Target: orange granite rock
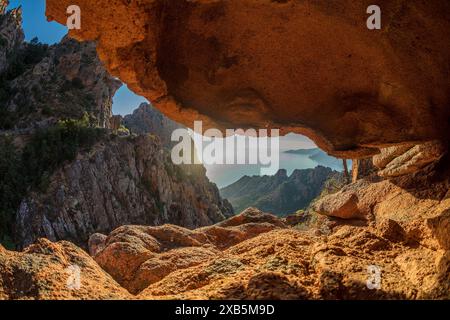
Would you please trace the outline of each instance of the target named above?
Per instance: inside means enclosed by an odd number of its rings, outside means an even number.
[[[368,3],[349,0],[335,2],[309,0],[305,1],[149,0],[112,1],[106,0],[79,0],[82,21],[81,30],[72,30],[69,35],[81,40],[97,40],[99,56],[110,72],[125,82],[136,93],[144,96],[173,120],[192,127],[194,120],[204,120],[204,127],[233,128],[241,127],[282,128],[283,132],[295,132],[307,135],[330,154],[347,158],[359,158],[376,154],[380,148],[401,143],[448,139],[450,108],[450,76],[448,62],[450,58],[450,4],[445,1],[382,0],[377,2],[382,12],[382,30],[368,30],[366,24]],[[66,10],[72,0],[47,0],[47,18],[66,24]]]
[[[69,242],[52,243],[46,239],[42,239],[22,252],[10,252],[0,246],[0,299],[23,300],[33,299],[44,300],[100,299],[104,300],[129,299],[133,297],[105,272],[86,252]],[[73,268],[79,268],[79,288],[75,278],[70,279]]]
[[[237,226],[235,221],[246,221],[240,216],[226,227],[214,226],[193,231],[174,226],[152,227],[127,226],[117,229],[105,240],[104,247],[92,258],[68,242],[52,243],[46,240],[41,240],[21,253],[10,252],[0,247],[0,299],[6,299],[449,299],[450,285],[450,259],[445,229],[448,224],[448,214],[438,215],[431,222],[427,232],[421,232],[422,240],[414,236],[414,221],[382,221],[365,226],[352,225],[322,221],[328,228],[312,227],[303,232],[301,228],[287,227],[281,222],[251,208],[252,221]],[[74,263],[81,268],[81,285],[79,290],[68,290],[65,269]],[[224,245],[221,237],[216,237],[217,230],[234,240]],[[380,282],[374,282],[373,273],[374,268],[379,271]],[[119,282],[123,287],[114,281],[111,276]]]

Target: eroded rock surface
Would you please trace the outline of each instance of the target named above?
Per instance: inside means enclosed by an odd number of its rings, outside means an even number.
[[[130,294],[108,275],[86,252],[69,242],[52,243],[46,239],[42,239],[22,252],[15,252],[7,251],[0,244],[0,300],[9,299],[17,300],[22,299],[57,300],[70,299],[125,299],[130,298]],[[80,281],[78,284],[76,276],[71,278],[71,270],[78,271],[74,268],[79,268]]]
[[[221,251],[248,239],[277,228],[285,227],[284,223],[274,216],[262,213],[255,209],[248,209],[240,215],[217,225],[203,228],[192,231],[179,227],[171,225],[156,227],[124,226],[116,230],[107,237],[101,246],[105,247],[94,255],[95,260],[120,283],[131,292],[135,294],[146,288],[151,284],[156,283],[175,271],[189,268],[217,258]]]
[[[288,228],[282,219],[250,208],[243,213],[217,225],[198,229],[194,231],[171,225],[157,227],[127,226],[121,227],[107,236],[94,235],[93,259],[66,241],[53,244],[46,240],[42,240],[22,253],[13,253],[0,248],[0,298],[22,298],[48,299],[52,298],[141,299],[449,299],[450,285],[450,258],[448,248],[448,213],[435,217],[429,225],[436,225],[437,229],[429,228],[427,233],[411,228],[411,222],[380,217],[377,222],[367,226],[338,223],[332,219],[325,218],[315,227],[302,232],[300,228]],[[80,265],[82,284],[81,291],[69,291],[64,287],[66,280],[61,271],[71,264]],[[373,276],[374,267],[379,273],[381,282],[377,284]],[[106,270],[123,288],[108,276]],[[415,237],[420,232],[422,239]],[[26,288],[25,293],[18,292]]]
[[[314,208],[323,216],[314,216],[310,226],[303,226],[309,219],[299,217],[300,226],[288,227],[294,219],[283,220],[253,209],[215,225],[194,230],[168,225],[157,227],[123,226],[110,233],[113,228],[122,224],[179,222],[192,228],[224,219],[221,201],[216,189],[189,181],[180,184],[179,172],[169,165],[152,137],[116,138],[79,155],[76,161],[67,163],[54,174],[46,194],[31,194],[23,201],[18,218],[18,231],[25,245],[42,236],[57,240],[64,237],[85,245],[90,235],[89,248],[93,258],[71,243],[39,240],[22,252],[10,252],[0,246],[0,299],[7,299],[129,299],[396,299],[450,299],[450,199],[448,174],[428,165],[439,159],[449,131],[449,64],[450,4],[444,1],[379,1],[383,14],[383,31],[368,31],[365,25],[366,6],[356,1],[285,1],[165,0],[95,1],[79,0],[83,15],[81,31],[72,31],[72,36],[85,40],[98,40],[98,55],[114,76],[118,76],[173,119],[190,126],[194,120],[205,120],[205,126],[283,127],[285,132],[299,132],[309,136],[328,152],[348,158],[363,158],[387,147],[374,162],[391,181],[373,176],[364,178],[318,201]],[[65,24],[68,0],[48,0],[48,16]],[[75,291],[67,286],[67,268],[79,266],[81,273],[81,288]],[[82,58],[69,50],[68,74],[77,75]],[[31,73],[46,76],[46,63],[44,58],[38,66],[22,75],[26,84]],[[373,267],[380,272],[381,282],[378,289],[369,289]],[[197,187],[207,193],[206,199],[198,198]],[[76,78],[70,78],[70,84],[81,90]]]
[[[441,159],[444,154],[448,151],[446,146],[441,141],[432,141],[417,145],[402,145],[381,149],[381,153],[373,157],[373,164],[381,170],[377,173],[382,177],[389,178],[401,176],[416,172]]]
[[[225,251],[220,257],[191,268],[174,272],[159,282],[152,285],[139,294],[141,298],[209,299],[391,299],[448,298],[448,283],[441,282],[448,278],[448,258],[443,251],[436,251],[421,247],[413,249],[403,244],[393,243],[377,235],[374,230],[366,230],[360,227],[343,226],[337,228],[327,238],[300,232],[294,229],[274,230],[241,243]],[[370,277],[369,266],[377,266],[381,272],[382,283],[379,290],[371,290],[366,286]]]
[[[449,237],[443,234],[450,234],[448,227],[448,214],[450,206],[450,183],[443,172],[437,172],[431,168],[413,175],[404,176],[389,180],[383,180],[374,176],[362,179],[357,182],[344,187],[338,192],[327,196],[314,203],[312,209],[324,215],[345,219],[361,219],[370,224],[376,224],[391,220],[400,223],[408,235],[410,241],[417,242],[429,248],[449,248]],[[388,229],[397,229],[388,223],[382,227]]]
[[[98,40],[98,52],[110,72],[128,84],[133,91],[144,96],[173,120],[192,127],[194,120],[205,120],[204,126],[231,127],[281,127],[286,132],[300,132],[312,138],[323,149],[333,154],[347,158],[357,158],[373,155],[381,148],[392,144],[448,138],[450,91],[449,67],[450,53],[450,4],[445,1],[424,2],[403,0],[377,2],[382,10],[382,30],[367,30],[367,3],[348,0],[336,2],[322,1],[275,1],[179,0],[99,1],[79,0],[78,4],[83,13],[81,30],[71,30],[71,36],[84,40]],[[69,0],[48,0],[47,17],[66,24],[66,8],[73,3]]]
[[[124,224],[158,225],[169,222],[191,228],[214,224],[232,215],[232,206],[220,197],[217,187],[208,180],[204,166],[175,166],[160,141],[167,147],[167,137],[176,125],[151,107],[143,105],[130,120],[130,127],[143,129],[132,131],[143,136],[130,135],[122,126],[120,117],[112,117],[112,97],[122,83],[107,72],[97,55],[95,42],[81,42],[65,37],[60,43],[50,46],[33,41],[24,42],[20,9],[4,13],[7,1],[0,0],[1,47],[0,54],[6,53],[7,70],[0,74],[0,139],[4,148],[10,147],[11,159],[3,157],[0,188],[5,195],[1,203],[1,242],[5,232],[10,240],[9,246],[26,247],[41,237],[53,240],[69,240],[86,249],[89,237],[96,232],[108,233]],[[91,143],[81,143],[79,139],[82,134]]]

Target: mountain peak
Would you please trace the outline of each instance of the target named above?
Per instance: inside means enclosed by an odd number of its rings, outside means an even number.
[[[135,111],[138,110],[146,110],[150,108],[153,109],[153,106],[150,104],[146,102],[142,102],[139,106]]]
[[[279,169],[277,173],[274,175],[277,177],[287,178],[288,177],[287,172],[287,170],[285,169]]]
[[[143,101],[133,113],[124,117],[123,124],[133,133],[138,134],[153,134],[159,137],[165,147],[170,147],[174,144],[171,140],[172,131],[181,128],[181,125],[164,116],[158,109],[154,108],[152,104]]]
[[[286,169],[281,169],[273,176],[255,176],[251,177],[245,176],[238,181],[220,190],[222,197],[228,199],[237,213],[249,207],[254,207],[266,212],[273,212],[282,215],[288,214],[307,207],[321,192],[325,183],[330,177],[333,172],[330,168],[319,167],[312,169],[306,169],[296,170],[289,178]]]

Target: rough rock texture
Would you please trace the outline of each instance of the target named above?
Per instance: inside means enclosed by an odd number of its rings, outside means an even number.
[[[106,249],[94,258],[101,264],[105,259],[113,270],[113,276],[122,269],[130,276],[130,269],[121,255],[129,254],[137,256],[145,260],[134,274],[141,282],[147,278],[150,285],[137,296],[144,299],[344,299],[402,299],[449,298],[450,263],[447,244],[439,240],[443,233],[431,230],[422,240],[414,237],[415,230],[408,228],[408,221],[395,221],[381,216],[369,227],[340,224],[325,220],[329,227],[327,233],[317,232],[313,229],[306,232],[286,228],[283,223],[272,216],[263,214],[254,209],[250,209],[242,214],[216,226],[201,229],[194,233],[187,233],[181,229],[175,230],[167,226],[164,233],[158,233],[157,229],[122,228],[109,236],[109,241],[116,239],[110,246],[111,252]],[[381,289],[369,290],[366,283],[371,279],[368,269],[375,265],[381,272]],[[137,253],[131,243],[154,249],[146,250],[156,252],[162,247],[161,253],[144,255]],[[223,245],[223,239],[228,239],[237,231],[249,233]],[[448,219],[448,212],[438,219]],[[211,235],[220,235],[219,239],[211,238]],[[161,246],[160,242],[172,241]],[[186,258],[185,249],[190,253]],[[439,221],[438,226],[446,225]],[[159,242],[154,240],[155,234]]]
[[[382,149],[380,154],[374,156],[373,161],[374,165],[380,169],[378,173],[380,176],[388,178],[400,176],[416,172],[431,164],[440,160],[447,151],[447,147],[440,141],[432,141],[423,144],[415,145],[403,145]]]
[[[97,55],[95,42],[80,42],[66,37],[60,43],[50,46],[34,41],[24,42],[24,35],[22,27],[22,9],[14,9],[8,12],[3,11],[8,1],[0,0],[0,134],[29,134],[38,128],[46,128],[54,124],[58,120],[64,118],[81,118],[86,112],[90,117],[91,124],[105,128],[110,128],[109,120],[112,115],[112,98],[117,90],[122,83],[108,73]]]
[[[373,159],[371,158],[367,158],[365,159],[353,159],[352,164],[352,182],[356,182],[359,179],[369,176],[375,172],[377,171],[375,166],[373,164]]]
[[[335,195],[331,195],[323,198],[318,201],[313,205],[313,209],[320,214],[324,214],[329,216],[342,218],[345,219],[350,219],[361,218],[365,216],[358,207],[359,201],[358,197],[352,192],[348,192],[342,191]]]
[[[9,1],[0,0],[0,74],[6,70],[9,64],[8,59],[12,51],[13,52],[19,50],[23,43],[25,37],[22,28],[22,9],[15,9],[8,12],[6,10]]]
[[[449,108],[450,3],[443,1],[382,0],[383,31],[368,31],[365,25],[367,3],[354,1],[290,1],[162,0],[96,1],[78,0],[82,10],[82,29],[71,34],[79,39],[98,40],[98,54],[114,76],[118,76],[174,120],[190,125],[194,119],[206,121],[205,126],[283,127],[285,131],[305,133],[327,151],[346,158],[363,158],[392,145],[399,149],[389,150],[376,161],[392,180],[368,177],[318,201],[315,208],[324,216],[316,216],[310,227],[287,228],[284,220],[252,210],[216,225],[194,231],[169,225],[161,227],[123,226],[106,236],[117,223],[164,223],[170,219],[199,226],[202,221],[212,222],[220,204],[209,209],[204,204],[221,203],[216,189],[203,201],[196,192],[195,183],[169,165],[151,137],[112,140],[79,157],[57,172],[46,195],[33,194],[23,203],[18,222],[26,242],[43,235],[55,240],[63,236],[86,245],[89,236],[98,231],[88,242],[93,259],[68,242],[53,243],[41,240],[21,253],[9,252],[0,247],[0,298],[11,299],[29,298],[46,299],[56,298],[221,299],[358,299],[365,298],[450,299],[450,204],[448,158],[429,166],[442,155],[442,143],[449,138]],[[72,265],[81,267],[81,287],[77,292],[69,291],[63,272]],[[68,0],[48,0],[48,15],[65,24]],[[381,272],[381,289],[371,290],[367,286],[373,266]],[[70,84],[80,91],[80,81],[73,79]],[[191,206],[202,212],[200,216],[190,214]]]
[[[127,83],[132,90],[144,96],[173,120],[192,127],[194,120],[205,119],[205,126],[232,127],[281,127],[286,132],[303,133],[310,137],[323,149],[332,154],[346,158],[358,158],[376,154],[379,148],[399,143],[447,139],[449,130],[450,78],[449,66],[450,54],[450,2],[438,0],[429,1],[385,0],[376,2],[382,9],[382,30],[368,30],[366,25],[368,1],[294,1],[160,0],[102,1],[79,0],[83,14],[81,30],[71,30],[71,36],[84,40],[99,40],[98,52],[110,72]],[[72,0],[48,0],[47,5],[47,18],[66,24],[66,8]]]
[[[346,219],[354,218],[363,219],[370,223],[377,223],[389,219],[402,223],[410,238],[430,248],[448,248],[449,246],[448,212],[450,208],[450,184],[447,173],[430,168],[414,175],[404,176],[389,180],[382,180],[373,176],[346,186],[338,192],[327,196],[319,200],[311,208],[321,214]]]
[[[122,138],[112,136],[96,145],[93,150],[79,154],[75,161],[68,163],[52,175],[49,188],[45,193],[33,193],[22,201],[16,217],[16,237],[22,247],[31,244],[38,238],[43,237],[53,240],[69,240],[79,245],[86,247],[89,236],[96,232],[107,233],[122,225],[128,224],[159,225],[165,223],[177,224],[189,228],[204,226],[219,222],[233,214],[232,206],[220,197],[217,187],[207,179],[202,165],[178,166],[173,165],[168,154],[164,152],[158,138],[150,136]]]
[[[151,284],[156,283],[175,271],[188,268],[216,258],[224,250],[243,241],[274,229],[285,225],[274,216],[263,214],[255,209],[249,209],[239,215],[221,224],[192,231],[172,225],[166,225],[159,227],[124,226],[116,230],[106,238],[103,245],[104,249],[94,255],[95,260],[121,284],[131,292],[135,294],[140,292]]]
[[[94,235],[95,243],[101,247],[92,259],[69,243],[63,242],[55,244],[43,240],[23,253],[8,252],[0,248],[0,297],[13,299],[20,298],[90,298],[105,299],[112,298],[155,299],[450,299],[450,259],[448,243],[433,242],[443,234],[449,234],[438,230],[426,235],[428,242],[414,238],[414,230],[407,229],[405,222],[383,219],[368,227],[338,223],[325,217],[321,228],[302,231],[297,228],[287,228],[282,220],[274,216],[264,214],[255,209],[249,210],[220,224],[193,231],[170,225],[156,227],[124,226],[107,236]],[[70,264],[82,265],[80,291],[68,291],[64,286],[66,280],[60,272]],[[375,267],[380,273],[380,288],[370,290],[366,283],[375,284],[371,271]],[[131,293],[126,293],[98,267],[94,260],[106,271]]]
[[[275,230],[243,242],[226,250],[219,258],[188,269],[173,272],[161,281],[150,286],[139,294],[140,298],[211,299],[395,299],[448,298],[448,282],[448,272],[449,262],[444,250],[436,251],[421,247],[413,249],[403,244],[392,243],[370,231],[359,227],[341,226],[326,238],[322,236],[315,236],[292,229]],[[381,289],[371,291],[367,286],[367,281],[371,279],[368,270],[369,266],[377,266],[381,272]]]
[[[131,137],[120,139],[113,135],[104,139],[91,150],[83,150],[74,161],[65,162],[45,173],[45,180],[49,182],[49,188],[37,188],[27,185],[8,210],[8,218],[16,222],[11,224],[19,249],[28,246],[41,236],[53,240],[70,240],[83,247],[87,247],[89,236],[97,231],[107,233],[124,224],[156,225],[169,222],[191,228],[207,225],[221,221],[234,213],[231,205],[220,198],[218,189],[207,180],[203,166],[181,167],[174,166],[156,136]],[[62,118],[77,119],[89,114],[89,126],[111,129],[102,131],[107,135],[112,132],[119,136],[129,134],[122,132],[120,117],[111,118],[112,97],[122,83],[107,72],[97,56],[95,41],[80,43],[73,39],[65,38],[59,43],[49,47],[35,41],[24,43],[19,9],[8,13],[0,12],[0,23],[6,27],[0,31],[8,36],[8,70],[0,74],[0,137],[11,136],[20,150],[36,137],[35,132],[37,128],[50,129]],[[153,127],[155,134],[165,134],[163,126],[168,125],[167,131],[171,130],[169,120],[159,122],[160,127],[155,127],[162,115],[157,110],[149,108],[142,122]],[[65,141],[70,148],[74,137],[70,136]],[[10,177],[7,167],[3,172],[5,177]],[[3,123],[11,126],[4,131]],[[11,188],[5,187],[5,193],[11,192]],[[25,185],[26,178],[18,181]],[[11,115],[10,122],[3,121]]]
[[[110,119],[110,129],[114,131],[118,131],[122,125],[123,119],[124,118],[120,115],[113,115]]]
[[[109,75],[97,57],[95,42],[80,43],[70,38],[64,38],[60,43],[48,48],[42,60],[11,81],[8,85],[10,93],[5,106],[11,113],[22,114],[15,124],[15,127],[22,130],[40,127],[47,127],[61,118],[81,118],[86,111],[91,117],[91,122],[99,127],[110,128],[109,120],[112,115],[112,98],[117,90],[121,86],[121,82]]]
[[[69,242],[52,243],[42,238],[35,244],[20,252],[7,251],[0,244],[0,300],[11,299],[17,300],[22,299],[58,300],[69,299],[126,299],[130,297],[129,293],[112,279],[86,252]],[[76,266],[80,271],[80,286],[78,290],[75,276],[71,279],[70,269]]]
[[[170,147],[177,143],[171,141],[172,132],[177,129],[183,128],[182,126],[166,117],[158,110],[148,103],[142,103],[133,113],[133,114],[125,116],[122,123],[134,134],[146,134],[150,133],[158,136],[165,147]]]

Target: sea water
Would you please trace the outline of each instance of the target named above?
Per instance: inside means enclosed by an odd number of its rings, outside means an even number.
[[[244,176],[254,176],[260,174],[260,165],[205,165],[208,177],[212,182],[216,183],[219,188],[225,187],[237,181]],[[313,160],[306,155],[293,154],[282,152],[280,154],[280,169],[286,169],[288,175],[291,175],[294,170],[299,169],[309,169],[314,168],[320,165],[325,167],[329,167],[334,170],[339,171],[343,171],[343,165],[341,160],[333,161],[334,158],[330,157],[330,161],[320,162]],[[273,175],[277,173],[273,171]]]

